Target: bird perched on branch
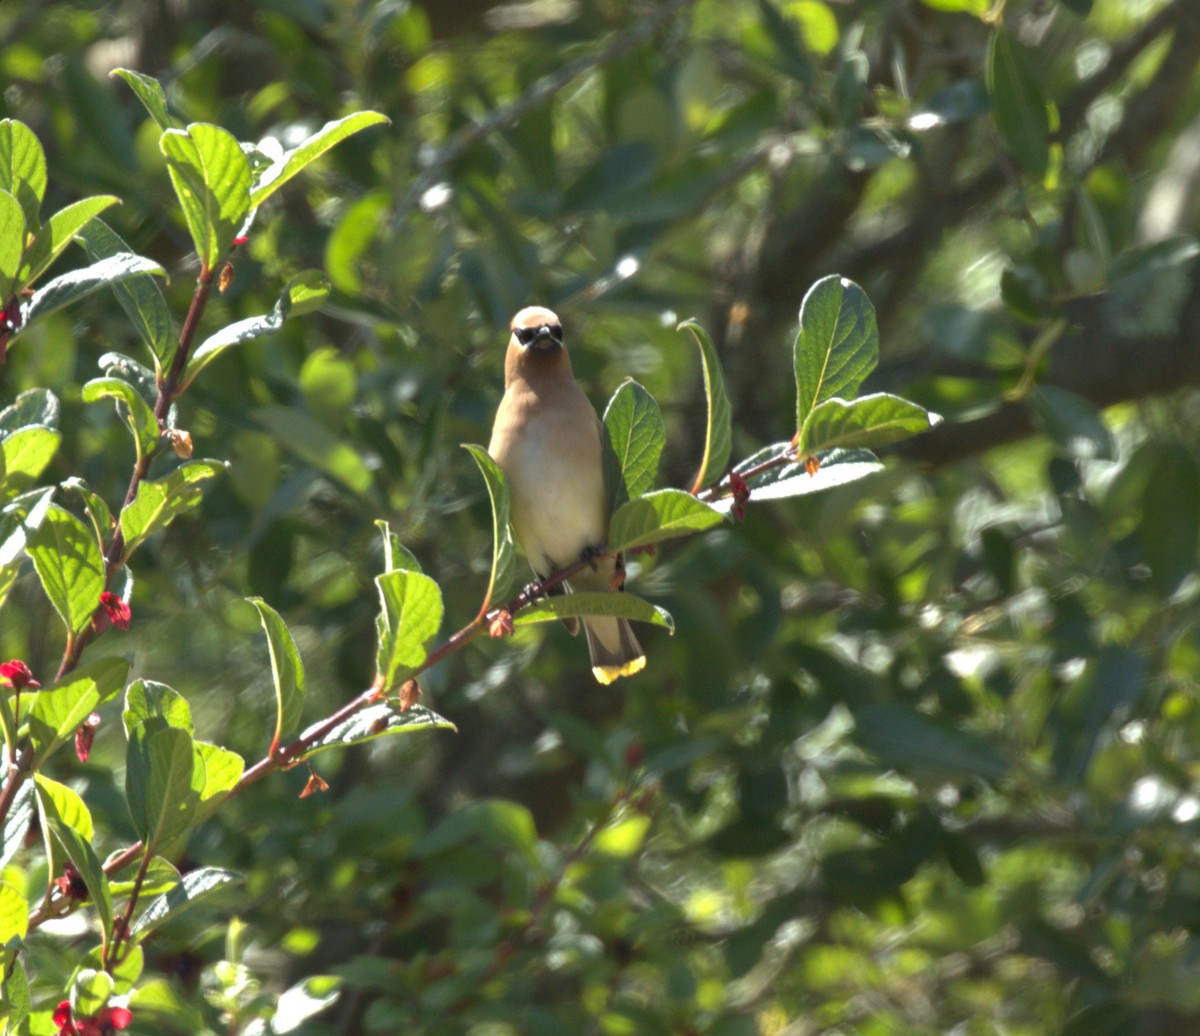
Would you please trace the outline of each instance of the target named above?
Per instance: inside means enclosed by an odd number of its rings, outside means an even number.
[[[489,453],[505,473],[510,492],[510,514],[514,533],[539,580],[577,560],[605,543],[607,520],[600,423],[590,402],[575,381],[559,318],[549,309],[532,305],[513,316],[505,366],[505,392],[494,421]],[[591,616],[583,620],[594,676],[603,684],[640,671],[646,664],[644,653],[625,618]],[[565,591],[606,591],[619,589],[623,573],[620,558],[599,558],[572,578]],[[564,620],[572,634],[578,632],[578,620]]]

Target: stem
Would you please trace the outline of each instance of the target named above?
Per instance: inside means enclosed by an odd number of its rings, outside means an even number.
[[[121,962],[120,950],[123,943],[127,943],[132,918],[147,872],[153,853],[148,846],[143,853],[125,911],[114,927],[112,942],[103,955],[102,964],[104,970],[111,972],[112,968],[118,966]]]

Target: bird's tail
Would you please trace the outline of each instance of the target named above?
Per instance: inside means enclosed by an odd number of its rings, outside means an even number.
[[[625,619],[592,616],[583,620],[594,675],[599,682],[606,685],[620,677],[632,675],[645,667],[646,657],[629,624]]]

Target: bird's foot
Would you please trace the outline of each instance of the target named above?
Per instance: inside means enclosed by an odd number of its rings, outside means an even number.
[[[602,556],[605,552],[603,548],[589,545],[582,550],[580,554],[580,561],[588,565],[594,572],[598,570],[597,559]]]

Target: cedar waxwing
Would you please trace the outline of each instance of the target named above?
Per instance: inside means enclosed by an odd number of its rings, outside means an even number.
[[[559,318],[547,308],[533,306],[523,309],[513,317],[505,367],[505,391],[494,421],[488,452],[505,473],[510,493],[510,514],[514,533],[539,579],[578,560],[588,549],[602,546],[606,540],[607,512],[602,456],[601,426],[594,409],[574,378]],[[594,676],[603,684],[643,669],[646,658],[627,620],[609,617],[588,617],[583,620]],[[607,591],[619,585],[621,559],[608,557],[577,573],[564,590]],[[576,620],[564,620],[573,634],[579,630]]]

